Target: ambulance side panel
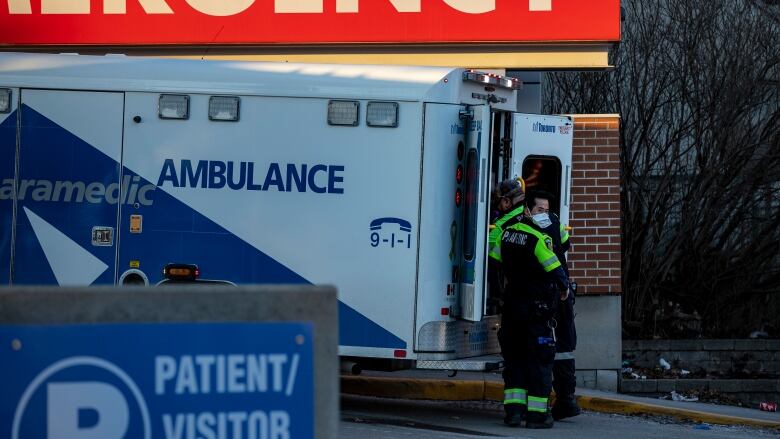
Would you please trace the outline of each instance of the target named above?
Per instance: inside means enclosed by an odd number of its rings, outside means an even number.
[[[0,114],[0,286],[8,286],[10,282],[11,258],[13,230],[14,203],[13,198],[15,175],[15,165],[17,138],[17,129],[18,113],[17,109],[19,94],[19,89],[11,89],[11,99],[9,112]]]
[[[119,181],[124,101],[124,93],[52,90],[21,89],[21,96],[18,165],[18,183],[12,277],[12,284],[51,284],[63,286],[83,286],[99,284],[115,284],[116,236],[120,191]]]
[[[139,268],[154,283],[160,280],[160,269],[169,262],[198,263],[202,278],[228,280],[237,283],[304,283],[337,285],[339,293],[340,354],[393,358],[395,350],[411,350],[417,243],[420,182],[421,104],[400,102],[398,128],[368,127],[365,120],[367,102],[361,101],[358,126],[332,126],[327,123],[328,99],[241,96],[239,122],[218,122],[208,120],[209,95],[190,94],[190,114],[188,120],[164,120],[157,117],[159,93],[127,93],[124,176],[140,188],[152,187],[138,203],[123,206],[120,223],[119,272]]]

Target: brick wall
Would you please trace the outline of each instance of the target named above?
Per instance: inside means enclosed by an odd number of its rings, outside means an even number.
[[[568,258],[571,278],[577,282],[579,287],[578,294],[607,294],[616,295],[622,293],[621,274],[621,237],[620,206],[619,117],[614,115],[575,116],[572,175],[572,194],[569,225],[574,229],[570,231],[572,245]]]

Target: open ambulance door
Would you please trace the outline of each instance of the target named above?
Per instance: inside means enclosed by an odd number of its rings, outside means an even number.
[[[461,318],[471,321],[481,321],[483,316],[486,281],[487,224],[490,199],[490,158],[491,109],[489,105],[469,106],[465,114],[463,114],[466,140],[465,167],[465,180],[463,202],[463,234],[461,254],[460,298]]]
[[[556,197],[551,203],[550,210],[558,215],[562,224],[566,225],[569,221],[573,134],[574,129],[572,121],[569,117],[514,113],[512,144],[512,174],[524,178],[527,191],[542,190],[550,193]]]

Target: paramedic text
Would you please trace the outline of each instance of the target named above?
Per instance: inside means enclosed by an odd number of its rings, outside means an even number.
[[[81,203],[85,201],[91,204],[99,204],[105,202],[109,204],[133,204],[138,203],[145,206],[151,206],[153,202],[149,194],[157,188],[151,184],[141,184],[140,177],[126,175],[123,179],[121,186],[117,183],[106,184],[99,182],[67,181],[54,181],[43,179],[23,179],[19,180],[18,200],[28,200],[43,202],[72,202]],[[4,179],[0,188],[0,200],[9,200],[14,199],[14,179]]]

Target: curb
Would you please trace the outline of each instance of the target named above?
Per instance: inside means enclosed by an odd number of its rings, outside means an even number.
[[[391,398],[440,400],[445,401],[473,401],[477,400],[496,401],[503,401],[503,383],[490,381],[464,380],[409,379],[350,376],[341,376],[341,392],[345,394]],[[618,399],[577,395],[579,406],[585,410],[603,413],[629,415],[648,415],[672,417],[676,419],[691,422],[724,425],[735,425],[780,430],[780,422],[715,414],[693,410],[675,408]]]

